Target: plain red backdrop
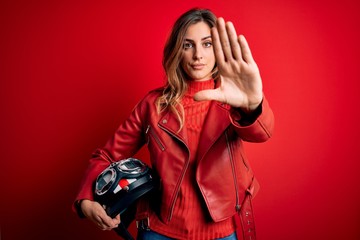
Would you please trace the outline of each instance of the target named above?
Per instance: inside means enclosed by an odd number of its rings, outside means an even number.
[[[114,232],[103,232],[86,220],[80,220],[71,211],[71,205],[79,186],[80,180],[92,151],[103,144],[146,92],[163,84],[164,78],[161,62],[163,45],[173,22],[184,11],[196,6],[211,8],[217,15],[233,21],[238,31],[246,36],[262,74],[265,93],[275,113],[276,125],[274,137],[264,144],[246,144],[248,154],[261,185],[261,191],[254,200],[258,239],[360,239],[360,174],[359,114],[358,100],[359,88],[360,25],[359,4],[356,0],[330,1],[241,1],[237,0],[221,1],[113,1],[32,1],[8,0],[0,2],[0,82],[1,118],[0,123],[1,145],[1,239],[118,239]],[[147,152],[142,151],[138,156],[146,160]]]

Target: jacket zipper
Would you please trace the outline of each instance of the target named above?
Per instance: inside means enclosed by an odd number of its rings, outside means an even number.
[[[153,137],[157,144],[163,152],[165,149],[165,147],[164,146],[157,135],[156,135],[154,131],[149,124],[145,132],[147,134],[149,131],[149,134]]]
[[[236,173],[235,165],[234,161],[230,144],[227,131],[225,131],[225,134],[227,146],[229,154],[230,161],[231,163],[232,171],[234,182],[236,198],[236,205],[235,207],[237,211],[239,211],[241,206],[240,206],[239,202],[238,189]]]
[[[179,191],[180,186],[188,167],[189,163],[189,157],[185,164],[185,166],[181,174],[180,179],[176,186],[175,193],[176,193],[174,197],[171,201],[170,209],[170,213],[167,218],[168,223],[171,220],[175,204]],[[168,133],[177,139],[181,142],[188,148],[184,141],[182,140],[174,134],[168,130],[164,128],[159,125],[159,129],[160,128]]]

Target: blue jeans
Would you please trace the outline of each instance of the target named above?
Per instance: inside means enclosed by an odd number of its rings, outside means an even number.
[[[157,233],[153,231],[148,231],[144,230],[146,231],[139,231],[138,233],[137,240],[173,240],[173,239]],[[236,233],[234,233],[229,236],[223,238],[219,238],[216,240],[237,240]]]

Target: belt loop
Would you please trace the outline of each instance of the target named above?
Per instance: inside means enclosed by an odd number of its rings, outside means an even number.
[[[136,226],[138,230],[146,231],[150,231],[150,224],[149,217],[147,217],[147,218],[139,220],[136,220]]]
[[[140,199],[139,200],[137,204],[137,211],[135,219],[136,219],[136,226],[138,230],[146,230],[146,231],[150,230],[149,207],[150,209],[149,203],[149,199],[145,197]]]

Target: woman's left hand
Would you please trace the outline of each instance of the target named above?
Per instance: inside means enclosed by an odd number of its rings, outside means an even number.
[[[237,36],[235,28],[231,22],[225,22],[223,18],[218,18],[217,22],[217,26],[211,29],[212,38],[216,60],[220,76],[220,83],[219,87],[213,90],[207,90],[201,91],[194,96],[195,100],[214,100],[228,104],[233,107],[240,108],[246,112],[250,112],[256,109],[261,102],[263,97],[261,76],[257,65],[253,58],[248,44],[244,36],[242,35]]]

